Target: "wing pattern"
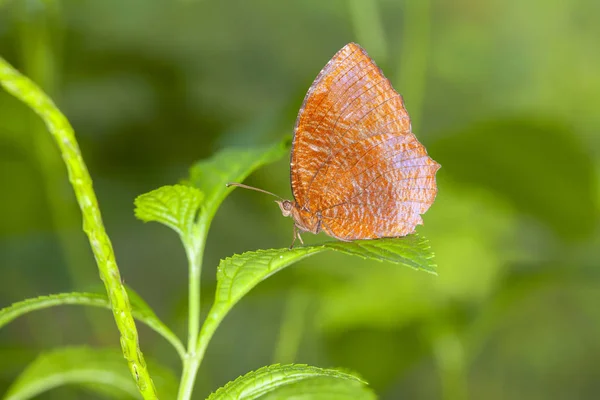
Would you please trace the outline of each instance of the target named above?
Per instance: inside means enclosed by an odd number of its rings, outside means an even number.
[[[307,93],[296,123],[291,160],[291,175],[292,191],[298,208],[307,213],[320,215],[323,230],[332,236],[344,240],[403,236],[413,232],[416,225],[422,223],[421,216],[434,201],[437,191],[435,175],[440,166],[428,156],[425,149],[411,132],[410,120],[401,97],[393,88],[381,71],[360,46],[350,43],[337,53],[323,69]]]

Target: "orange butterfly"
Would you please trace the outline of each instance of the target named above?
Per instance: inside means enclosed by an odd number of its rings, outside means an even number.
[[[440,165],[428,156],[425,148],[412,133],[410,120],[401,97],[364,49],[353,42],[343,47],[324,67],[309,89],[297,118],[291,152],[291,184],[294,201],[285,200],[277,201],[284,216],[291,216],[294,221],[294,242],[297,237],[302,243],[301,230],[317,234],[322,231],[333,237],[344,241],[404,236],[414,232],[416,225],[423,223],[421,216],[432,205],[437,193],[435,175]],[[230,185],[251,188],[240,184]]]

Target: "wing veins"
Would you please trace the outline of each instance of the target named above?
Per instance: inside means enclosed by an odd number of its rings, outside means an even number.
[[[353,128],[366,117],[376,110],[380,107],[387,103],[395,98],[400,97],[398,93],[394,91],[394,95],[391,97],[383,101],[375,107],[370,110],[357,121],[354,123],[347,129],[342,133],[343,135],[334,145],[340,142],[341,140],[349,130]],[[339,151],[334,154],[332,154],[319,166],[310,183],[307,187],[307,193],[309,192],[313,182],[316,177],[320,171],[322,167],[330,161],[330,159],[339,153]]]
[[[308,196],[308,192],[309,192],[313,182],[319,174],[321,170],[333,156],[331,153],[331,146],[330,151],[327,159],[318,166],[310,180],[307,186],[305,197]],[[333,128],[332,133],[335,132],[336,127],[339,120],[343,114],[350,105],[352,103],[358,99],[363,95],[368,92],[379,84],[383,80],[371,86],[362,92],[359,96],[355,97],[352,101],[348,103],[340,113],[337,118]],[[341,99],[339,99],[328,109],[327,113],[333,108],[333,105],[337,104]],[[325,119],[325,115],[320,121],[318,126],[320,126],[321,122]],[[357,92],[355,91],[351,93],[353,95]],[[377,96],[373,96],[374,99]],[[340,142],[338,141],[334,145]],[[345,133],[347,131],[341,133]]]

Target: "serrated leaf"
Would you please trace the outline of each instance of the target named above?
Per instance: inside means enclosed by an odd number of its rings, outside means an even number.
[[[173,229],[181,236],[185,236],[190,232],[193,225],[199,208],[202,202],[204,196],[201,191],[193,187],[182,185],[175,185],[171,186],[164,186],[150,192],[139,196],[134,200],[136,217],[145,222],[153,221],[161,223]]]
[[[105,294],[93,293],[71,292],[73,293],[63,293],[27,299],[13,304],[0,310],[0,328],[15,319],[30,312],[60,305],[82,305],[106,308],[111,309],[108,299]],[[132,313],[134,318],[144,323],[161,335],[175,347],[182,358],[185,354],[185,350],[179,338],[160,320],[149,306],[132,290],[128,288],[128,294],[133,308]]]
[[[292,264],[308,256],[328,250],[332,250],[369,259],[380,261],[387,261],[426,271],[435,274],[435,266],[432,253],[427,240],[417,235],[411,235],[403,238],[392,238],[346,242],[331,242],[321,245],[298,247],[291,249],[275,249],[254,251],[232,256],[221,261],[217,271],[217,285],[214,304],[209,313],[201,333],[201,340],[207,340],[214,332],[222,320],[232,307],[246,294],[259,283],[271,275]]]
[[[275,145],[240,149],[226,149],[207,159],[196,163],[190,170],[190,176],[189,183],[198,188],[205,194],[205,205],[206,219],[211,220],[219,206],[225,198],[233,189],[225,186],[229,182],[241,182],[256,169],[266,164],[276,161],[289,153],[290,144],[289,138]]]
[[[217,286],[214,309],[226,311],[261,281],[278,271],[306,257],[329,249],[364,258],[380,261],[387,261],[408,266],[413,268],[435,273],[435,265],[433,261],[433,254],[426,239],[417,235],[412,235],[402,238],[391,238],[372,240],[365,240],[350,242],[329,242],[325,244],[285,249],[260,250],[232,256],[221,261],[217,271]]]
[[[260,397],[260,400],[287,400],[291,399],[296,400],[373,400],[378,398],[371,389],[360,382],[355,382],[327,377],[320,377],[318,378],[311,378],[282,386],[265,395]]]
[[[310,255],[324,251],[324,246],[311,246],[309,247],[301,247],[293,249],[281,249],[261,250],[245,253],[227,258],[220,263],[217,272],[217,290],[215,295],[217,308],[221,307],[228,308],[238,301],[247,293],[260,282],[276,272]]]
[[[259,250],[229,257],[221,261],[217,270],[217,286],[215,294],[215,300],[203,325],[199,338],[199,342],[206,346],[222,320],[232,307],[246,294],[260,282],[276,272],[308,256],[325,250],[325,246],[310,246],[291,249],[281,249]]]
[[[331,388],[338,388],[346,386],[345,391],[360,394],[360,389],[367,383],[354,375],[333,369],[326,369],[300,364],[280,365],[276,364],[253,371],[230,382],[209,396],[207,400],[230,400],[274,399],[288,398],[293,393],[301,394],[302,389],[310,392],[310,388],[327,390],[326,385],[335,381]],[[280,393],[287,393],[284,389],[289,385],[296,385],[289,388],[287,397],[281,397]],[[374,399],[372,392],[370,397],[351,397],[360,399]],[[319,383],[320,379],[324,378],[325,382]],[[307,399],[312,397],[301,397]],[[351,398],[349,397],[338,397],[340,398]],[[327,397],[333,399],[337,397]]]
[[[71,293],[63,293],[27,299],[17,302],[0,310],[0,328],[17,318],[30,312],[59,305],[68,305],[72,304],[81,305],[87,305],[99,307],[110,307],[106,296],[101,294],[91,293],[81,293],[73,292]]]
[[[101,393],[107,393],[107,385],[112,393],[120,393],[130,398],[141,398],[134,381],[131,377],[122,353],[116,349],[94,349],[86,347],[68,347],[54,350],[40,355],[25,369],[9,389],[5,396],[5,400],[19,400],[32,398],[44,392],[63,385],[72,384],[82,385],[91,390]],[[169,370],[153,365],[154,377],[161,377],[155,381],[158,392],[166,398],[175,398],[177,386],[177,381],[174,376]]]
[[[434,255],[427,239],[417,234],[413,234],[402,238],[385,238],[374,240],[361,240],[350,242],[331,242],[324,244],[327,248],[344,253],[378,261],[386,261],[407,266],[418,270],[422,270],[436,275],[436,265],[434,261]]]

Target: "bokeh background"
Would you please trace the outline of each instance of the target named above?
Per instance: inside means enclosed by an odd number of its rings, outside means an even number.
[[[239,375],[275,361],[350,368],[362,374],[383,399],[594,399],[600,390],[600,240],[598,175],[600,171],[600,3],[596,0],[554,1],[540,0],[328,0],[66,1],[4,0],[0,2],[0,54],[46,90],[72,122],[91,173],[123,277],[182,338],[186,331],[187,272],[184,254],[175,234],[159,224],[144,224],[133,217],[133,199],[140,194],[185,177],[191,164],[226,147],[273,143],[291,134],[296,115],[308,86],[330,57],[346,43],[354,40],[366,48],[405,99],[415,133],[443,168],[438,172],[439,195],[418,232],[428,237],[437,256],[440,276],[334,254],[318,255],[279,273],[257,287],[224,321],[212,342],[196,383],[197,399]],[[62,162],[42,123],[28,109],[0,90],[0,308],[19,300],[50,293],[99,289],[100,282]],[[110,312],[63,306],[22,317],[0,331],[0,394],[39,352],[65,345],[118,346],[117,332]],[[270,197],[237,189],[223,204],[210,230],[203,277],[203,312],[211,303],[218,259],[248,250],[289,246],[293,221],[283,218]],[[290,197],[288,159],[256,171],[246,183]],[[141,345],[147,356],[179,372],[177,356],[158,335],[141,326]],[[42,396],[48,399],[94,398],[77,388],[61,388]],[[325,236],[303,235],[310,244],[330,239]]]

